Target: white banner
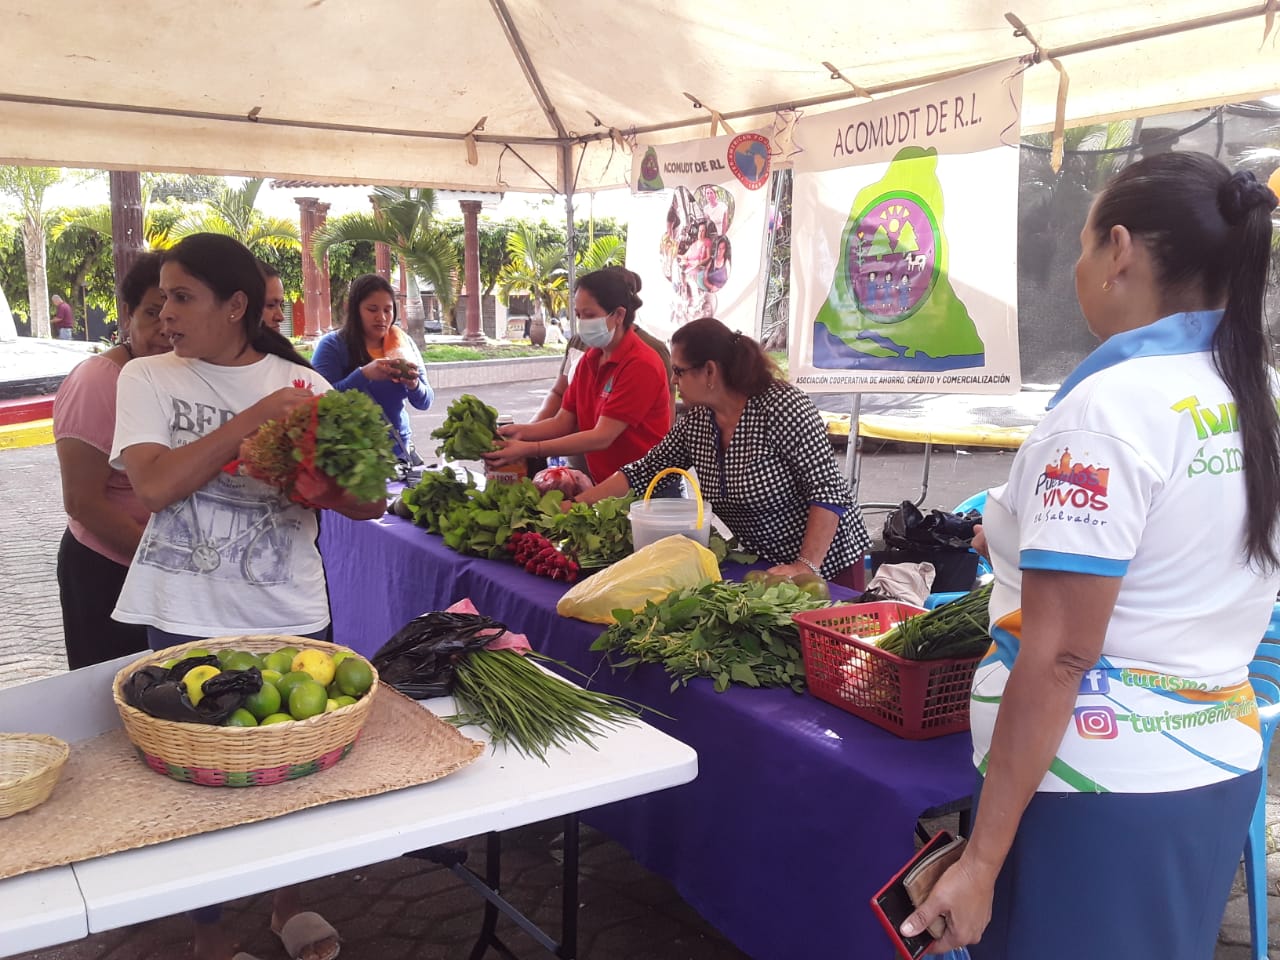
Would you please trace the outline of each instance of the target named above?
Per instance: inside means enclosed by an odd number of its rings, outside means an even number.
[[[790,379],[808,392],[1015,393],[1021,388],[1016,309],[1016,266],[1021,80],[1020,64],[1010,62],[894,97],[835,112],[803,117],[797,126],[792,209]]]
[[[757,333],[759,280],[771,165],[769,137],[761,133],[747,133],[681,143],[636,146],[631,183],[634,195],[628,230],[626,266],[643,278],[641,325],[664,339],[690,320],[712,315],[733,329],[754,337]]]

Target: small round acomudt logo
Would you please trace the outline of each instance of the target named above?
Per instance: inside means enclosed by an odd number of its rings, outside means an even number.
[[[765,136],[755,133],[747,133],[736,136],[730,143],[727,153],[727,159],[731,170],[737,179],[750,190],[760,189],[768,181],[770,170],[770,154],[769,141]]]

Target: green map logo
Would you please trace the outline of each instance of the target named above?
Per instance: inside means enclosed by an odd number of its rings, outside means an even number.
[[[983,366],[986,349],[966,308],[949,281],[947,241],[943,231],[943,195],[937,175],[937,150],[908,146],[895,156],[882,179],[858,191],[841,238],[840,256],[828,297],[814,321],[813,366],[825,369],[940,370]]]

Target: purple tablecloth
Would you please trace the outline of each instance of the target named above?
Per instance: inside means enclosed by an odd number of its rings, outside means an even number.
[[[613,673],[589,647],[602,628],[556,615],[555,604],[566,587],[506,563],[461,557],[439,539],[395,517],[358,523],[326,512],[321,539],[333,610],[335,640],[369,655],[413,617],[469,596],[481,612],[527,635],[535,648],[595,677],[592,686],[635,699],[675,718],[647,717],[647,721],[697,749],[700,775],[692,784],[592,811],[587,819],[626,846],[640,863],[670,880],[690,904],[755,960],[888,958],[894,955],[867,905],[870,897],[911,855],[915,820],[922,811],[969,795],[974,777],[967,734],[916,743],[897,738],[809,695],[736,687],[717,695],[708,680],[671,692],[669,677],[656,665]]]

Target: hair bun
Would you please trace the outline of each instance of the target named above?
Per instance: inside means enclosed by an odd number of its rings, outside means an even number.
[[[1278,203],[1275,193],[1265,184],[1259,181],[1251,171],[1237,171],[1224,182],[1218,191],[1218,204],[1224,219],[1230,224],[1234,225],[1242,222],[1253,209],[1260,207],[1265,208],[1268,212],[1275,209]]]

